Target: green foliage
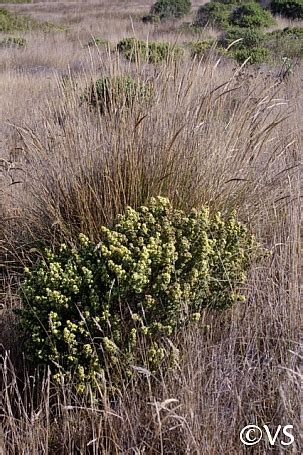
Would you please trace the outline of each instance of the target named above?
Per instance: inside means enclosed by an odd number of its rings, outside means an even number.
[[[4,9],[0,9],[0,31],[3,32],[7,32],[11,30],[13,25],[13,16],[8,11]]]
[[[266,44],[273,56],[281,58],[284,57],[292,58],[303,57],[303,27],[288,27],[281,30],[277,30],[267,34],[266,37]]]
[[[157,367],[165,355],[163,340],[170,337],[181,327],[193,320],[198,320],[202,309],[206,307],[223,309],[231,305],[235,300],[242,299],[237,290],[244,282],[256,244],[244,225],[237,221],[234,214],[224,220],[219,213],[211,217],[207,209],[193,210],[187,215],[178,210],[174,210],[166,198],[152,198],[148,207],[143,206],[136,210],[128,207],[124,215],[120,215],[111,228],[102,227],[99,245],[93,245],[86,236],[80,235],[80,247],[72,249],[63,244],[57,254],[47,250],[44,258],[33,271],[26,270],[27,277],[22,287],[24,308],[22,312],[21,326],[25,336],[27,353],[34,362],[49,364],[56,380],[75,373],[79,391],[84,389],[85,383],[91,382],[100,375],[115,377],[114,370],[119,367],[127,375],[129,365],[137,360],[140,342],[144,340],[147,351],[140,364],[152,369]]]
[[[274,22],[273,18],[270,13],[261,7],[257,2],[252,2],[241,5],[233,10],[230,20],[231,24],[239,27],[256,28],[260,28],[267,27],[273,24]]]
[[[219,3],[227,5],[231,5],[233,7],[237,6],[242,4],[251,2],[251,0],[213,0],[217,3]]]
[[[303,0],[272,0],[270,4],[270,8],[273,14],[277,14],[286,17],[290,19],[303,19]]]
[[[229,29],[220,37],[219,44],[225,48],[234,43],[230,48],[227,55],[229,55],[236,59],[239,63],[243,63],[250,56],[249,63],[254,64],[259,64],[268,61],[281,61],[283,57],[292,58],[303,57],[303,27],[286,28],[282,30],[276,30],[266,34],[257,29],[234,27]],[[239,39],[242,41],[234,42]]]
[[[0,48],[2,47],[17,48],[21,48],[25,47],[26,43],[26,41],[24,38],[18,37],[6,37],[2,39],[0,39]]]
[[[98,109],[103,114],[107,112],[111,112],[124,107],[132,107],[135,102],[141,102],[151,99],[151,87],[147,84],[136,80],[127,74],[122,76],[113,76],[115,77],[106,76],[99,79],[90,85],[86,90],[83,99],[90,105]]]
[[[273,32],[271,32],[271,35],[279,35],[283,38],[301,39],[302,41],[303,37],[303,27],[287,27],[281,30],[277,30]]]
[[[245,61],[249,58],[249,59],[248,63],[253,64],[260,64],[266,62],[269,58],[270,54],[268,49],[263,47],[249,48],[248,48],[242,47],[244,48],[237,49],[231,52],[231,56],[236,59],[239,63],[243,63]]]
[[[18,15],[12,13],[2,8],[0,10],[0,32],[5,32],[22,31],[20,32],[40,29],[46,31],[56,30],[61,31],[65,29],[61,26],[57,26],[49,22],[39,22],[33,19],[26,16]]]
[[[153,23],[155,24],[160,22],[161,20],[159,16],[155,14],[151,14],[144,16],[142,19],[143,23]]]
[[[214,40],[200,40],[196,41],[187,43],[187,47],[189,48],[190,52],[192,58],[201,58],[208,54],[211,50],[215,48],[216,41]]]
[[[119,42],[117,46],[118,51],[122,53],[125,57],[127,59],[131,61],[146,61],[149,63],[158,63],[170,59],[170,58],[175,59],[180,58],[183,54],[183,50],[180,46],[165,42],[146,42],[138,40],[134,38],[126,38]]]
[[[93,46],[102,47],[107,47],[109,45],[109,41],[101,38],[99,37],[92,37],[92,39],[88,42],[86,46],[89,47],[95,47]]]
[[[262,32],[257,29],[249,29],[238,27],[230,27],[223,35],[219,40],[219,44],[225,48],[229,46],[237,40],[242,40],[232,45],[233,50],[235,48],[240,49],[247,48],[249,49],[259,47],[265,41],[265,36]]]
[[[152,7],[150,13],[152,15],[158,16],[161,20],[169,18],[180,18],[190,13],[191,8],[191,4],[190,0],[157,0],[155,4]]]
[[[209,26],[214,26],[220,28],[226,28],[229,24],[229,18],[234,5],[219,3],[221,2],[213,2],[203,5],[198,9],[195,21],[195,25],[202,27]]]

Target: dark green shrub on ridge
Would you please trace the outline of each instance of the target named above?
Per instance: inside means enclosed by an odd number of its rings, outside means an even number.
[[[230,18],[230,24],[240,27],[255,28],[264,28],[269,26],[273,24],[274,20],[270,13],[261,7],[258,3],[250,2],[239,6],[233,10],[232,14]]]
[[[162,19],[173,18],[180,18],[190,13],[191,8],[191,4],[190,0],[157,0],[155,4],[151,7],[150,14],[159,17],[162,21]]]
[[[270,8],[273,14],[277,14],[294,20],[298,19],[303,19],[303,0],[272,0],[270,4]]]
[[[166,355],[162,341],[170,338],[176,331],[191,321],[199,319],[201,310],[206,307],[224,309],[240,298],[236,290],[246,281],[246,274],[256,247],[255,241],[244,226],[232,215],[224,220],[219,213],[211,217],[207,209],[193,210],[187,215],[182,211],[174,210],[166,198],[152,198],[149,204],[138,209],[127,208],[124,215],[119,216],[111,228],[102,227],[98,245],[92,244],[86,236],[80,235],[80,247],[72,249],[63,244],[57,254],[47,250],[43,259],[33,271],[26,270],[27,277],[22,287],[24,308],[21,317],[21,327],[25,337],[26,351],[34,363],[50,365],[54,380],[72,377],[81,392],[86,384],[110,373],[113,381],[116,366],[129,375],[129,366],[138,360],[138,346],[143,338],[147,356],[140,360],[140,365],[152,369],[157,367]]]
[[[207,3],[199,8],[197,12],[195,21],[195,25],[202,27],[208,26],[212,26],[220,28],[224,28],[228,27],[229,23],[229,18],[234,7],[234,5],[220,3],[218,2],[210,2],[212,3]]]

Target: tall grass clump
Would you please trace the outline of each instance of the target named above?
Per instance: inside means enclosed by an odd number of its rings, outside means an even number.
[[[151,85],[139,80],[139,81],[128,75],[124,75],[120,76],[105,76],[91,83],[84,91],[83,100],[103,114],[108,113],[112,113],[120,109],[127,108],[131,109],[135,103],[146,103],[151,100],[152,94],[152,89]]]

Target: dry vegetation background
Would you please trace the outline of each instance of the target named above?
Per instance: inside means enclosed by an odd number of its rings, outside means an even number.
[[[6,454],[187,454],[217,455],[230,454],[301,453],[302,359],[300,280],[300,196],[303,136],[303,66],[299,63],[283,81],[265,69],[239,68],[232,62],[212,54],[200,62],[189,59],[155,66],[129,63],[106,46],[89,48],[83,46],[95,35],[115,43],[126,36],[180,42],[193,39],[178,32],[178,23],[167,22],[158,26],[142,24],[140,18],[150,7],[150,1],[104,1],[97,2],[43,2],[5,6],[10,10],[68,26],[65,31],[33,31],[18,35],[27,37],[28,45],[23,49],[0,49],[0,159],[1,173],[0,230],[1,304],[0,341],[2,345],[3,449]],[[105,390],[100,390],[101,410],[87,397],[73,397],[68,385],[56,390],[45,371],[39,388],[38,373],[24,368],[13,309],[19,306],[17,290],[23,266],[34,259],[36,248],[43,242],[54,246],[63,239],[71,243],[80,231],[97,240],[99,226],[110,221],[128,205],[139,206],[150,195],[168,195],[176,206],[186,209],[208,203],[212,210],[227,211],[234,207],[272,254],[252,269],[246,291],[247,301],[219,314],[205,311],[200,329],[182,334],[176,341],[182,354],[176,371],[162,371],[159,378],[154,378],[139,368],[132,381],[124,386],[114,403]],[[126,109],[101,118],[81,101],[81,94],[90,81],[103,75],[124,73],[152,82],[156,90],[155,101],[148,108],[137,103],[131,111]],[[239,440],[240,429],[249,423],[266,424],[275,429],[279,425],[294,424],[295,444],[287,448],[278,445],[272,448],[265,441],[249,450]],[[203,2],[194,2],[195,8]]]

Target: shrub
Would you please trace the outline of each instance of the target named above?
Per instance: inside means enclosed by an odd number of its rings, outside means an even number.
[[[231,24],[241,27],[256,28],[267,27],[273,24],[274,22],[273,18],[269,12],[264,9],[258,4],[254,2],[250,2],[252,3],[247,3],[235,8],[231,16],[230,21]]]
[[[143,23],[159,23],[161,19],[160,18],[158,15],[154,14],[150,14],[145,16],[142,18]]]
[[[152,7],[150,13],[152,15],[158,16],[161,20],[168,18],[180,18],[190,13],[191,8],[191,4],[190,0],[157,0],[155,4]]]
[[[0,9],[0,31],[2,32],[6,32],[10,31],[12,27],[13,17],[8,11],[4,9]]]
[[[254,239],[243,225],[232,215],[224,221],[219,213],[210,217],[207,209],[193,210],[186,216],[182,211],[173,209],[166,198],[152,198],[149,205],[137,209],[127,208],[125,214],[118,217],[112,228],[102,227],[99,245],[93,245],[84,235],[80,235],[80,247],[72,249],[63,244],[57,254],[48,250],[40,264],[32,271],[26,270],[27,276],[22,288],[24,307],[22,313],[21,326],[26,336],[26,350],[34,362],[50,364],[55,380],[74,373],[80,389],[104,370],[112,372],[118,364],[124,368],[126,373],[130,362],[136,361],[139,341],[143,339],[148,351],[144,366],[153,368],[162,362],[164,351],[161,340],[171,336],[182,326],[192,320],[198,320],[202,309],[206,307],[224,309],[240,298],[236,291],[244,282],[255,245]]]
[[[286,38],[299,39],[303,39],[303,27],[286,27],[286,28],[272,32],[273,33],[271,34],[280,33],[281,37]]]
[[[207,54],[211,51],[211,49],[215,48],[215,44],[216,44],[215,40],[199,40],[197,41],[188,43],[187,46],[189,48],[190,52],[192,58],[201,58]]]
[[[170,58],[175,59],[180,58],[183,54],[183,50],[180,46],[169,43],[163,42],[146,42],[138,40],[134,38],[126,38],[119,42],[117,46],[118,51],[122,53],[128,60],[133,61],[139,61],[137,60],[146,61],[149,63],[158,63],[162,61],[166,60]]]
[[[303,19],[303,0],[272,0],[270,4],[270,8],[273,14],[278,14],[285,17],[292,19]]]
[[[151,97],[151,87],[141,81],[138,81],[127,75],[115,76],[114,77],[106,76],[99,79],[93,83],[87,88],[83,97],[87,103],[97,109],[103,114],[107,112],[112,112],[123,107],[132,107],[135,101],[140,102],[147,100]]]
[[[232,48],[250,48],[248,49],[259,47],[263,43],[265,39],[265,35],[259,30],[247,29],[239,27],[230,27],[223,35],[218,42],[225,48],[229,46],[237,40],[241,39],[242,40],[234,44],[233,44]]]
[[[6,37],[0,40],[0,47],[10,47],[21,48],[25,47],[26,43],[26,41],[24,38],[18,37]]]
[[[86,46],[88,47],[92,47],[96,46],[98,47],[103,46],[107,46],[109,45],[109,41],[101,38],[99,37],[92,37],[92,39],[88,42]]]
[[[230,6],[235,7],[236,5],[240,5],[242,4],[251,2],[251,0],[215,0],[217,4],[218,3],[228,5],[232,5]]]
[[[231,54],[239,63],[243,63],[245,61],[249,58],[249,59],[248,63],[253,64],[260,64],[267,61],[269,57],[270,54],[268,49],[263,47],[258,47],[256,48],[242,48],[234,50]]]
[[[20,15],[16,15],[2,8],[0,10],[0,32],[25,31],[36,29],[40,29],[44,31],[56,30],[61,31],[65,30],[64,27],[55,25],[49,22],[40,22],[28,17]]]
[[[303,57],[303,27],[294,27],[292,28],[288,27],[281,30],[277,30],[267,34],[266,37],[266,44],[274,56],[294,58],[299,57]]]
[[[229,18],[234,5],[224,4],[217,2],[207,3],[203,5],[198,9],[195,21],[195,25],[202,27],[209,26],[214,26],[220,28],[226,28],[229,24]]]

